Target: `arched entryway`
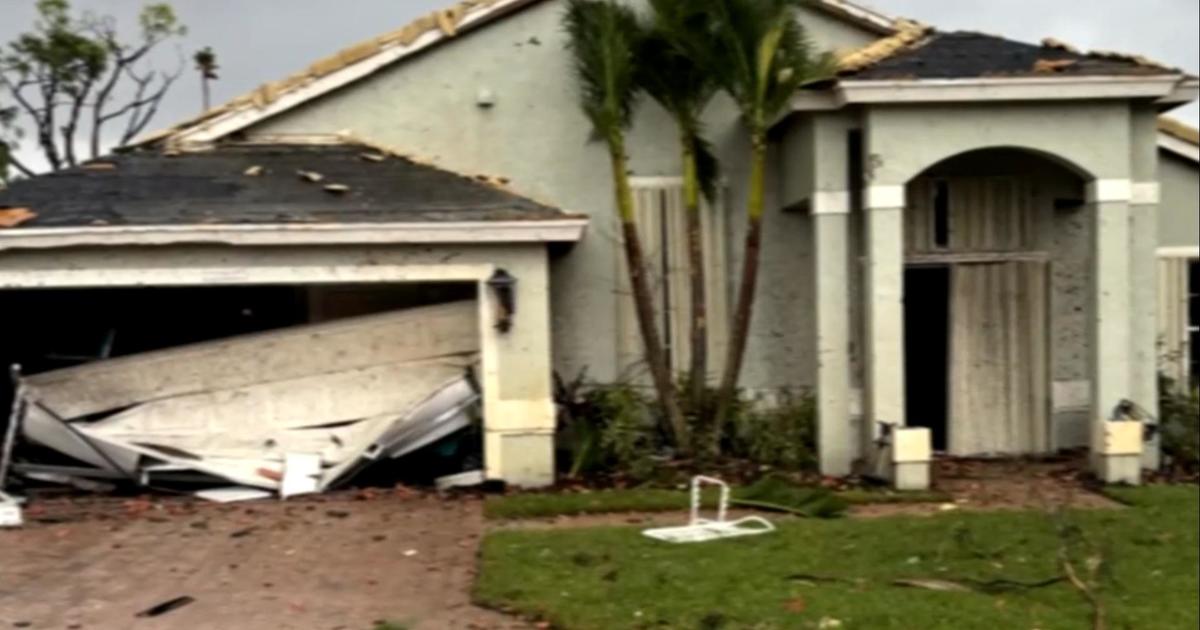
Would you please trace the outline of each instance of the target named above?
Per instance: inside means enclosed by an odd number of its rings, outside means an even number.
[[[1076,170],[1051,157],[1028,150],[1002,147],[969,151],[938,162],[907,182],[904,219],[906,402],[907,425],[929,427],[935,449],[955,455],[1017,455],[1043,453],[1065,446],[1087,445],[1087,398],[1070,400],[1070,385],[1086,381],[1088,369],[1088,225],[1085,207],[1085,178]],[[1055,401],[1056,382],[1069,398]]]

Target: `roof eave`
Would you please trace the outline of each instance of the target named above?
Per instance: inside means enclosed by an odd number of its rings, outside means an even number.
[[[456,245],[573,243],[583,239],[588,223],[587,217],[565,216],[560,219],[512,221],[353,223],[159,225],[22,228],[0,231],[0,250],[31,249],[37,250],[87,246],[105,247],[198,244],[215,244],[233,246],[292,246],[436,244]]]

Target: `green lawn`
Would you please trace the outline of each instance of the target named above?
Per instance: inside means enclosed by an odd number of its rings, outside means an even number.
[[[689,509],[691,495],[685,491],[646,488],[642,489],[609,490],[569,493],[531,493],[487,498],[484,509],[486,518],[494,520],[514,520],[616,513],[683,511]],[[849,504],[891,503],[938,503],[948,501],[949,496],[935,492],[897,492],[882,490],[847,490],[837,495]],[[715,493],[705,493],[707,507],[715,506]]]
[[[1090,628],[1090,606],[1067,584],[1000,594],[925,591],[892,586],[892,580],[917,578],[1039,581],[1059,574],[1055,559],[1059,544],[1055,521],[1042,513],[946,513],[932,517],[867,520],[792,520],[771,535],[696,545],[670,545],[643,538],[637,528],[537,531],[501,531],[490,534],[483,543],[481,576],[475,593],[480,603],[533,616],[568,630],[614,630],[624,628],[661,628],[707,630],[816,628],[881,629],[1084,630]],[[1066,518],[1105,551],[1112,574],[1101,592],[1112,629],[1155,630],[1193,629],[1200,625],[1200,492],[1194,487],[1156,487],[1115,493],[1130,509],[1070,513]],[[839,582],[788,579],[798,574],[837,578]]]

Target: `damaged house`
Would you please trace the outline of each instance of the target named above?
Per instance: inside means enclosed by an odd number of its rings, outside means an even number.
[[[533,487],[554,477],[553,371],[608,381],[638,377],[639,344],[623,268],[605,150],[586,141],[556,0],[468,0],[345,51],[83,167],[16,183],[0,197],[13,226],[0,231],[0,360],[23,364],[10,431],[116,476],[211,475],[248,488],[285,492],[328,488],[372,462],[405,455],[480,420],[485,476]],[[817,394],[821,470],[840,476],[863,464],[907,489],[927,486],[931,453],[1025,455],[1088,446],[1096,472],[1105,480],[1133,482],[1159,459],[1153,419],[1129,410],[1156,406],[1161,371],[1184,383],[1196,373],[1196,259],[1200,257],[1197,132],[1161,115],[1197,98],[1197,77],[1137,56],[1083,51],[1054,40],[1030,44],[891,18],[843,0],[821,0],[796,10],[815,42],[842,59],[837,77],[796,94],[790,113],[775,122],[761,282],[742,387],[766,405],[782,392]],[[675,129],[664,112],[645,102],[628,140],[638,209],[669,340],[687,339],[687,271]],[[704,123],[725,170],[724,193],[704,219],[713,332],[726,330],[740,256],[747,139],[732,104],[718,98]],[[687,343],[670,346],[675,368],[687,366]],[[723,357],[720,333],[710,354]]]

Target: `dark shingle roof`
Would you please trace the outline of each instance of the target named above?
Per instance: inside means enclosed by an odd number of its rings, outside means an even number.
[[[986,34],[970,32],[935,33],[863,68],[841,73],[848,78],[871,80],[902,79],[950,79],[996,77],[1069,75],[1086,76],[1178,74],[1178,70],[1167,68],[1140,57],[1110,53],[1084,53],[1059,45],[1033,45]]]
[[[21,227],[138,225],[425,222],[551,220],[569,218],[562,211],[506,191],[489,178],[464,176],[355,144],[324,145],[228,145],[210,150],[170,155],[147,149],[117,154],[87,165],[12,183],[8,190],[0,190],[0,208],[29,208],[38,216]],[[301,171],[320,174],[320,182],[308,181],[298,175]],[[345,186],[345,192],[326,191],[328,184]]]

